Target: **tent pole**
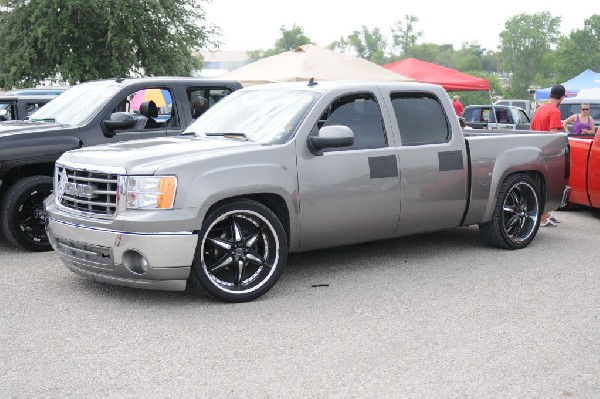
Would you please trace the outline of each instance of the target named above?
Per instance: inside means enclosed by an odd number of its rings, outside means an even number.
[[[494,104],[491,93],[491,87],[489,91],[488,89],[488,92],[490,100],[492,112],[492,114],[494,118],[496,126],[496,129],[499,129],[498,124],[497,118],[496,116]]]

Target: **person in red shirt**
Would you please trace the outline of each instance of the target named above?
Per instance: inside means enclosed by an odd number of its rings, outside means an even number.
[[[530,129],[535,131],[558,132],[563,128],[560,111],[558,107],[566,95],[566,91],[563,85],[553,85],[550,91],[550,95],[548,101],[536,110],[534,114]],[[555,226],[559,222],[557,218],[553,216],[550,212],[546,212],[541,217],[540,226],[545,227]]]
[[[452,104],[454,109],[457,116],[461,116],[464,108],[463,109],[463,105],[460,102],[460,96],[456,95],[454,97],[453,95]]]

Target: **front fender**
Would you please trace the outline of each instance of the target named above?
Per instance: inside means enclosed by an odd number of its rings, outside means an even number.
[[[14,139],[2,141],[0,147],[0,160],[7,161],[17,161],[17,163],[31,163],[30,159],[55,160],[64,152],[75,149],[80,148],[80,142],[79,138],[71,136],[58,136],[56,137],[36,137],[32,138],[24,137],[14,137]]]
[[[199,189],[185,196],[196,195],[194,202],[202,204],[196,219],[197,226],[201,225],[210,207],[226,199],[245,196],[271,194],[280,197],[285,203],[290,219],[290,241],[294,237],[298,237],[299,209],[296,173],[280,165],[265,163],[256,163],[230,167],[213,170],[195,178],[192,186]],[[191,202],[192,198],[188,198],[183,200]]]

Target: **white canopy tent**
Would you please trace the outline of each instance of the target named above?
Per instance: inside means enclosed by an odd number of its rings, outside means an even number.
[[[259,60],[219,76],[219,79],[234,79],[239,81],[245,86],[268,83],[279,82],[308,81],[313,77],[316,81],[341,80],[371,80],[394,81],[414,81],[414,80],[386,69],[370,61],[357,57],[336,52],[316,45],[308,44],[299,47],[293,50]]]

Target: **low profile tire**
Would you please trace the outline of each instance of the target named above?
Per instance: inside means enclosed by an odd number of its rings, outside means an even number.
[[[28,250],[38,252],[52,250],[46,233],[43,200],[52,193],[53,179],[47,176],[31,176],[23,179],[10,186],[3,196],[0,208],[0,223],[3,235],[12,244]]]
[[[535,183],[529,176],[522,174],[516,174],[508,177],[501,185],[491,221],[479,226],[480,232],[485,241],[496,247],[508,249],[518,249],[526,247],[534,238],[539,228],[542,208],[539,191]]]
[[[199,234],[199,240],[188,283],[188,288],[193,293],[205,293],[224,301],[233,302],[244,302],[256,299],[271,289],[280,277],[286,264],[288,251],[286,234],[277,216],[265,206],[253,200],[241,200],[222,205],[208,215]]]

